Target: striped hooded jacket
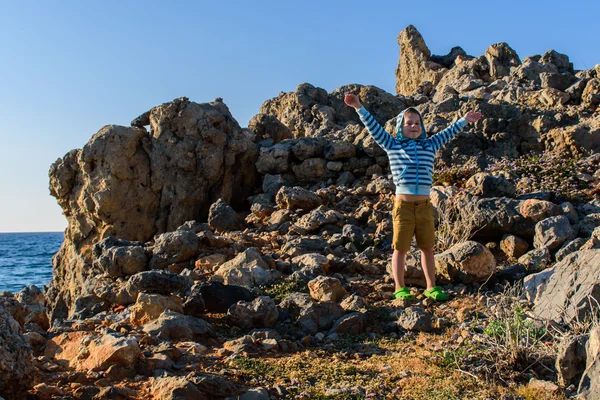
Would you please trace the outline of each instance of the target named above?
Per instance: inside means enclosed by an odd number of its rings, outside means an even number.
[[[395,138],[384,130],[363,106],[357,112],[360,118],[378,145],[384,149],[388,156],[394,183],[396,187],[396,194],[429,195],[432,184],[432,176],[435,153],[447,142],[467,125],[467,121],[463,117],[442,131],[427,139],[425,126],[421,115],[413,106],[404,110],[396,117],[396,125],[397,133]],[[421,135],[415,139],[405,138],[402,133],[402,127],[404,123],[404,113],[409,110],[415,110],[420,118],[422,131]]]

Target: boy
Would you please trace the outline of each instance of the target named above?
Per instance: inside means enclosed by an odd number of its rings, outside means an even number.
[[[393,137],[380,126],[373,117],[362,105],[355,94],[345,94],[345,103],[355,109],[377,144],[385,150],[388,156],[396,191],[394,206],[392,211],[393,223],[393,246],[392,269],[395,286],[394,299],[404,299],[411,300],[415,298],[404,284],[405,256],[410,247],[413,235],[416,235],[417,244],[421,251],[421,261],[427,285],[424,295],[437,301],[447,300],[447,296],[440,287],[435,285],[435,266],[433,249],[435,242],[434,213],[430,200],[430,191],[432,184],[432,173],[435,153],[448,141],[470,123],[478,121],[482,115],[478,112],[468,112],[465,116],[434,136],[427,138],[424,123],[421,115],[415,108],[409,107],[398,115],[396,120],[397,134]]]

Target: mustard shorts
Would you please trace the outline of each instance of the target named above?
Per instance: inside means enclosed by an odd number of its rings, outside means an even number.
[[[403,201],[395,201],[392,213],[393,219],[393,246],[395,250],[402,252],[407,252],[410,248],[410,244],[414,235],[416,235],[417,244],[420,249],[426,249],[433,248],[435,244],[434,212],[433,207],[429,199],[425,200],[413,202]]]

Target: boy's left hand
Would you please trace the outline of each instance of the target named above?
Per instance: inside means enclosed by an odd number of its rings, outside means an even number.
[[[479,112],[468,112],[464,117],[469,123],[473,123],[478,121],[482,116],[483,115]]]

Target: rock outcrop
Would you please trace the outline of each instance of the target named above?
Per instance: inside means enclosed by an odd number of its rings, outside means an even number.
[[[82,149],[73,150],[50,167],[50,192],[57,200],[69,222],[64,242],[54,259],[54,278],[48,291],[49,298],[53,306],[53,319],[67,317],[77,296],[92,292],[90,284],[95,271],[92,265],[92,249],[94,244],[108,237],[144,242],[152,239],[154,235],[173,230],[188,220],[206,220],[210,205],[220,198],[239,209],[256,184],[256,171],[254,164],[258,155],[257,147],[231,115],[226,105],[220,101],[200,104],[181,98],[154,108],[134,121],[135,126],[129,127],[111,125],[103,127]],[[149,133],[145,129],[146,124],[152,126]]]

